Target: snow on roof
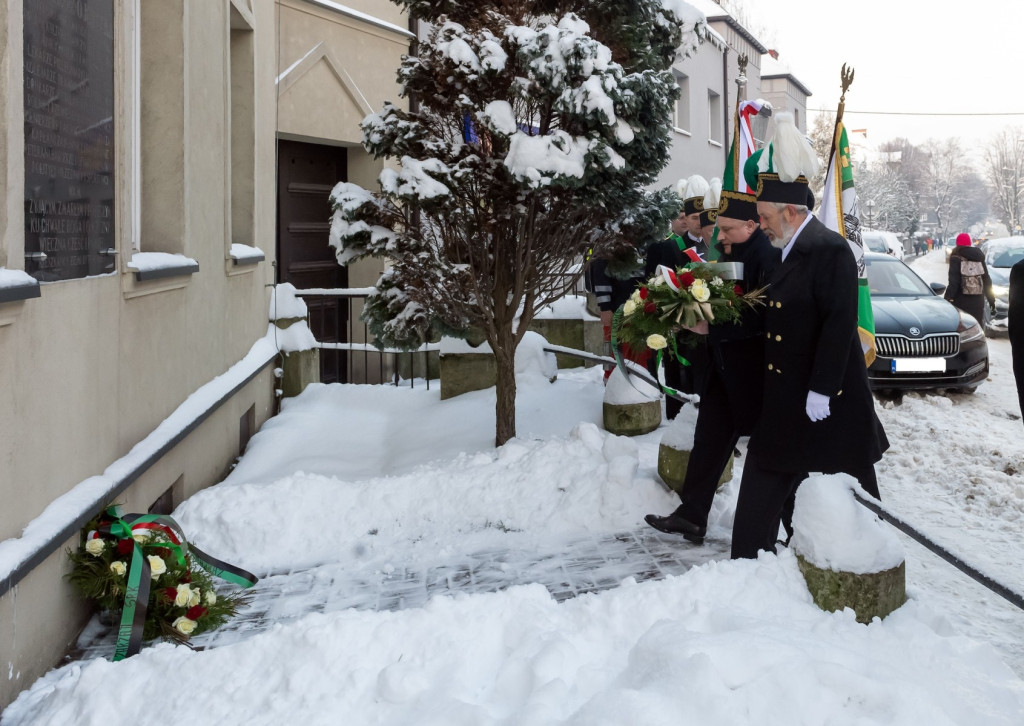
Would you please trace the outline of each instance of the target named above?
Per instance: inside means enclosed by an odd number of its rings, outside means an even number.
[[[720,20],[725,22],[736,30],[759,52],[766,53],[768,49],[743,25],[725,8],[712,0],[685,0],[703,13],[708,21]]]

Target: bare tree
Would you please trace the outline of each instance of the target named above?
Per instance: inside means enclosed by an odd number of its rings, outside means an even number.
[[[810,181],[810,186],[817,201],[822,199],[824,182],[828,169],[828,163],[832,150],[835,125],[835,115],[830,112],[818,114],[815,118],[809,137],[816,154],[822,163],[818,172]]]
[[[879,228],[911,235],[916,231],[918,220],[918,204],[917,199],[901,172],[900,164],[877,163],[861,171],[857,179],[858,194],[860,198],[874,201],[871,223]],[[864,212],[865,205],[861,203],[862,217]]]
[[[992,202],[993,210],[1007,227],[1011,234],[1017,234],[1024,223],[1024,127],[1011,127],[1005,129],[995,136],[984,150],[983,163],[985,177],[992,190]]]
[[[942,140],[929,139],[922,147],[925,157],[921,182],[924,200],[931,208],[935,215],[942,238],[946,237],[951,231],[964,229],[968,219],[969,201],[969,193],[972,186],[971,179],[971,168],[966,159],[965,152],[958,138],[949,138]]]

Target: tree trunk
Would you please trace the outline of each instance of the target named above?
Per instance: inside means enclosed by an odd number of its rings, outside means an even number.
[[[511,324],[499,324],[497,330],[497,340],[492,343],[496,366],[496,446],[500,446],[516,436],[516,416],[515,341]]]

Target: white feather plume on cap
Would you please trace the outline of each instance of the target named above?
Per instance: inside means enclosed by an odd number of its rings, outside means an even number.
[[[708,191],[705,193],[703,205],[705,210],[711,210],[716,209],[719,205],[722,188],[722,180],[717,177],[710,179]]]
[[[676,182],[675,187],[676,194],[681,198],[685,198],[685,193],[686,189],[687,179],[685,178],[681,178]]]
[[[810,179],[818,172],[821,164],[810,142],[796,126],[793,114],[788,112],[779,112],[774,115],[775,129],[771,144],[771,153],[769,162],[779,176],[779,180],[787,183],[795,181],[800,176]]]
[[[703,198],[707,193],[709,189],[709,183],[705,178],[699,175],[693,175],[687,179],[685,192],[683,196],[684,199]]]

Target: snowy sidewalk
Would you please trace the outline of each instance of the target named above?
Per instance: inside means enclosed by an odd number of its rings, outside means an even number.
[[[703,546],[694,546],[680,537],[666,535],[646,527],[642,530],[578,539],[534,550],[492,550],[451,557],[429,564],[414,564],[392,569],[353,568],[349,563],[332,563],[264,577],[252,590],[252,599],[233,620],[220,629],[194,638],[192,645],[203,650],[239,642],[275,626],[293,622],[313,612],[326,613],[349,608],[378,611],[423,607],[434,596],[495,592],[515,586],[536,583],[543,585],[558,602],[586,593],[616,588],[628,577],[641,581],[679,574],[712,560],[728,559],[730,542],[707,539]],[[73,661],[110,656],[114,650],[115,628],[100,625],[95,619],[80,637]]]

